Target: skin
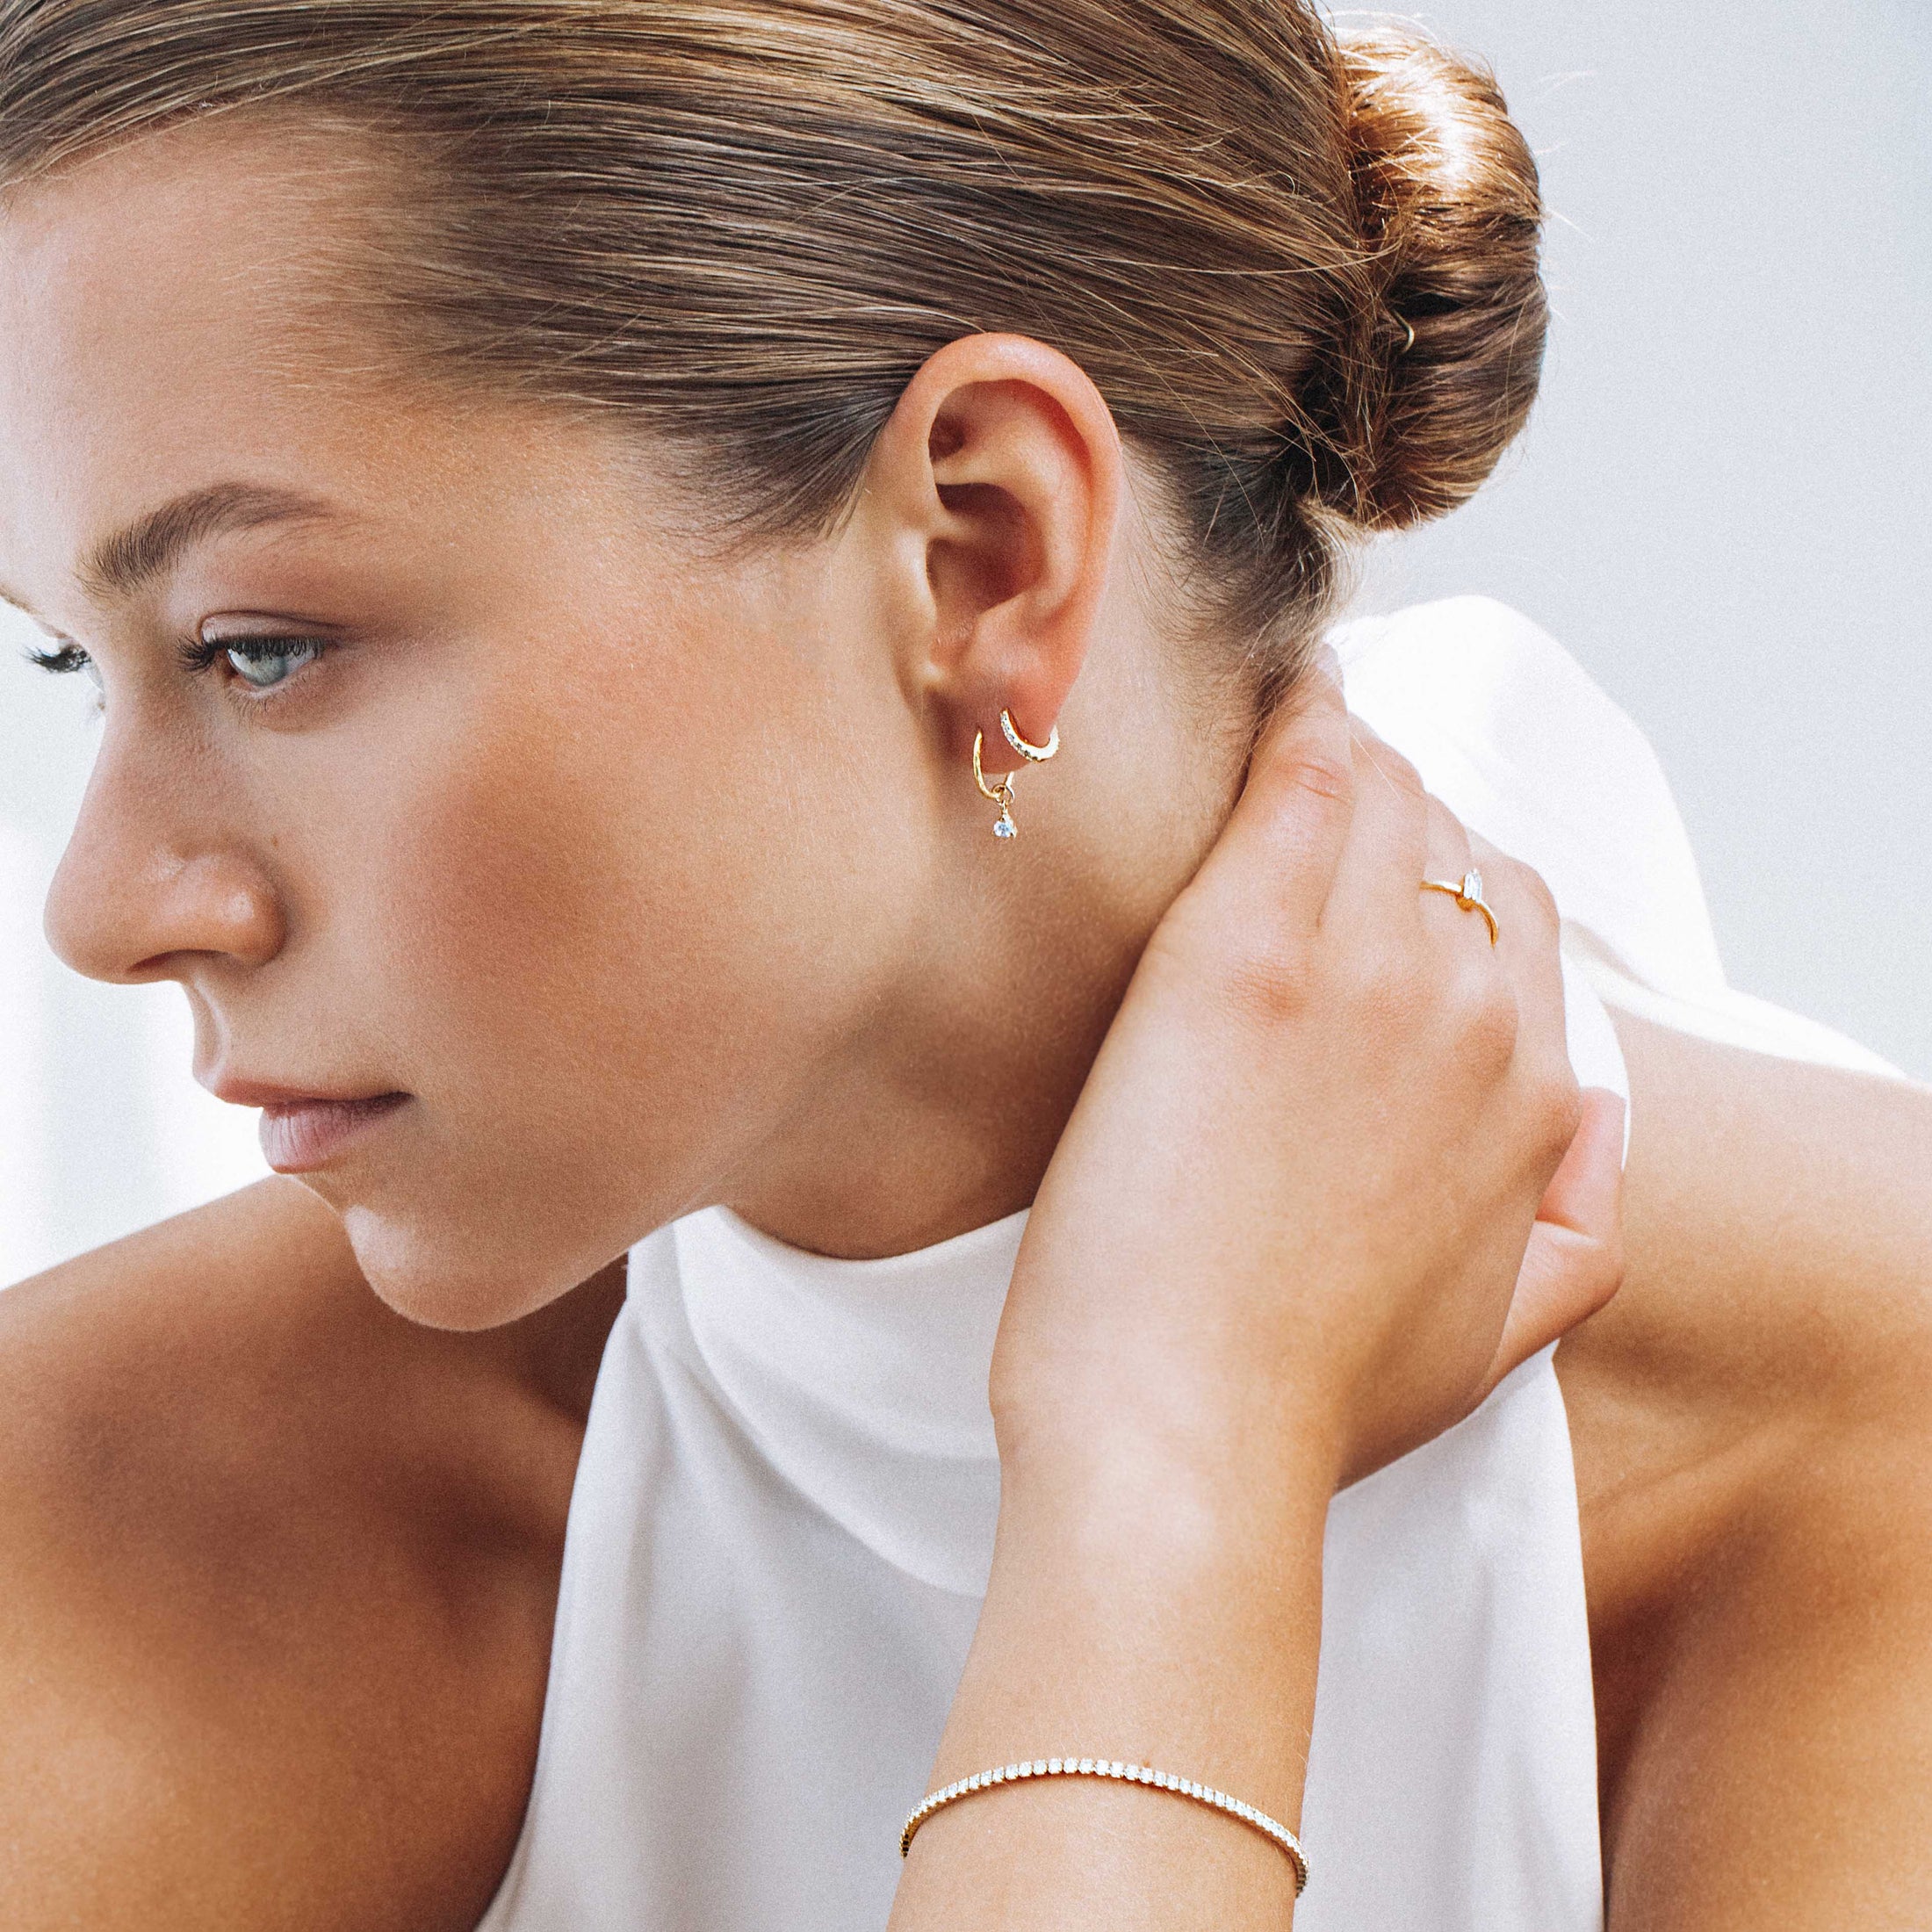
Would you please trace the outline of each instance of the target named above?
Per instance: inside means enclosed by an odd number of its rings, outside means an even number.
[[[634,435],[493,399],[451,396],[335,339],[326,305],[288,300],[313,248],[368,210],[315,188],[299,142],[235,126],[159,136],[9,199],[0,215],[0,571],[50,631],[85,646],[105,693],[98,766],[47,910],[55,948],[97,977],[178,980],[197,1015],[197,1075],[218,1088],[410,1097],[321,1171],[249,1190],[0,1298],[7,1708],[0,1915],[17,1925],[470,1927],[508,1857],[533,1761],[566,1503],[623,1250],[666,1218],[714,1200],[797,1244],[847,1256],[902,1251],[1033,1200],[1150,936],[1227,820],[1249,749],[1240,703],[1175,645],[1154,491],[1081,372],[1041,344],[969,337],[922,369],[881,439],[853,519],[824,543],[721,555],[697,501]],[[1626,1021],[1635,1104],[1624,1291],[1565,1343],[1601,1711],[1612,1928],[1915,1924],[1932,1901],[1921,1822],[1932,1790],[1930,1505],[1932,1101],[1924,1092],[1711,1049]],[[180,493],[235,476],[328,499],[337,515],[214,536],[133,595],[90,590],[78,566],[102,536]],[[1278,1520],[1306,1542],[1309,1486],[1397,1446],[1401,1421],[1338,1410],[1318,1443],[1284,1445]],[[1057,721],[1066,749],[1017,788],[1020,840],[996,846],[965,767],[976,728],[998,772],[1002,703],[1036,741]],[[272,631],[334,642],[271,696],[175,661],[179,643]],[[1023,1827],[1049,1864],[1117,1793],[1057,1794]],[[941,1906],[979,1856],[957,1819],[920,1838]],[[1306,1630],[1258,1640],[1306,1690]],[[1020,1631],[963,1715],[997,1715]],[[1052,1540],[1047,1503],[1010,1542]]]
[[[1582,1103],[1565,1055],[1554,911],[1510,861],[1483,853],[1510,944],[1495,947],[1416,890],[1432,848],[1451,835],[1412,771],[1382,751],[1355,751],[1339,686],[1318,677],[1265,732],[1229,828],[1155,933],[1041,1185],[1007,1296],[989,1383],[1000,1451],[1001,1507],[988,1588],[934,1770],[942,1783],[1011,1755],[1051,1755],[1055,1738],[1115,1739],[1123,1755],[1193,1767],[1275,1816],[1297,1816],[1316,1683],[1323,1531],[1334,1489],[1459,1418],[1513,1361],[1512,1331],[1532,1350],[1604,1301],[1618,1276],[1621,1106]],[[1202,1818],[1117,1785],[1058,1784],[945,1809],[923,1827],[893,1904],[894,1932],[1024,1932],[1061,1924],[1263,1928],[1292,1909],[1286,1862],[1255,1833],[1201,1831]],[[1146,1132],[1147,1095],[1158,1096],[1165,1133]]]
[[[291,141],[167,135],[51,191],[14,198],[4,297],[20,350],[0,378],[18,461],[4,515],[8,579],[52,632],[86,637],[107,698],[98,768],[47,908],[48,936],[76,969],[107,980],[179,977],[198,1019],[197,1077],[217,1092],[410,1092],[366,1163],[317,1177],[378,1292],[415,1319],[475,1327],[536,1308],[679,1211],[723,1197],[786,1237],[838,1254],[897,1251],[1024,1205],[1145,936],[1226,816],[1247,744],[1193,727],[1146,611],[1105,554],[1121,509],[1111,421],[1071,364],[1034,346],[966,344],[907,399],[846,543],[725,560],[704,551],[701,507],[681,499],[633,435],[326,371],[340,355],[273,285],[258,305],[235,301],[213,266],[299,262],[327,224]],[[179,494],[233,476],[328,499],[339,514],[211,542],[156,591],[109,603],[80,595],[69,567],[88,542]],[[1033,814],[1023,875],[1000,868],[978,797],[955,782],[979,727],[995,774],[1021,762],[998,738],[998,711],[1052,718],[1102,627],[1112,646],[1069,709],[1054,811]],[[226,674],[182,679],[166,644],[246,632],[256,611],[339,645],[266,701]],[[1066,499],[1055,549],[1014,552],[1006,474],[1027,509]],[[1015,393],[1044,365],[1082,418]],[[1042,983],[1045,957],[1102,996],[1079,1004]],[[484,1197],[508,1209],[479,1246],[471,1204]],[[49,497],[30,482],[56,454],[64,488]],[[757,1013],[758,1027],[719,1028],[719,1013]],[[1079,745],[1107,717],[1107,756]]]
[[[1932,1777],[1932,1104],[1924,1089],[1765,1058],[1621,1021],[1633,1094],[1624,1292],[1564,1343],[1557,1356],[1575,1441],[1597,1673],[1611,1926],[1734,1928],[1767,1923],[1889,1928],[1922,1924],[1932,1900],[1932,1857],[1924,1830]]]

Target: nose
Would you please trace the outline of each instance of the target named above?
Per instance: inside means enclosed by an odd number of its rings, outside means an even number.
[[[51,885],[45,912],[46,934],[57,956],[85,977],[121,984],[185,977],[198,962],[258,967],[275,958],[286,937],[280,893],[254,852],[210,806],[218,789],[195,763],[119,740],[111,731],[102,745],[75,829]]]

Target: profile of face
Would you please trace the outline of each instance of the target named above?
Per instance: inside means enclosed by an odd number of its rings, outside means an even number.
[[[1107,409],[1078,366],[1041,343],[990,335],[956,341],[919,371],[876,447],[853,511],[832,533],[792,542],[727,543],[701,485],[632,421],[436,381],[364,342],[332,303],[332,239],[375,215],[335,133],[237,118],[162,131],[7,193],[0,213],[0,580],[101,694],[97,762],[46,915],[60,955],[96,978],[178,981],[195,1015],[197,1078],[226,1099],[270,1107],[270,1153],[339,1211],[370,1280],[404,1313],[451,1327],[506,1321],[563,1291],[672,1215],[718,1199],[813,1245],[889,1244],[1019,1205],[1148,929],[1203,850],[1239,776],[1244,717],[1220,736],[1165,637],[1160,557]],[[1015,787],[1020,839],[996,841],[970,764],[977,731],[989,775],[1020,767],[998,728],[1002,706],[1036,740],[1058,722],[1068,750]]]

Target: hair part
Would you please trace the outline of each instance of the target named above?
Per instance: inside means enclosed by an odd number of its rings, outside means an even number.
[[[1440,515],[1479,487],[1529,413],[1547,323],[1537,261],[1542,214],[1534,162],[1490,76],[1406,30],[1338,40],[1307,0],[0,0],[0,188],[167,126],[242,110],[340,119],[397,148],[407,187],[368,245],[369,285],[398,342],[435,371],[582,408],[624,411],[692,453],[744,530],[773,537],[829,529],[853,498],[873,442],[919,364],[950,339],[991,329],[1036,336],[1081,364],[1165,489],[1199,609],[1269,696],[1287,687],[1337,599],[1346,538]]]

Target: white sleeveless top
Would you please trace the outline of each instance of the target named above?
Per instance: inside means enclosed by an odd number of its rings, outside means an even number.
[[[897,1833],[926,1778],[981,1604],[999,1497],[986,1371],[1025,1212],[912,1254],[840,1262],[785,1246],[716,1208],[660,1229],[631,1251],[629,1292],[602,1361],[573,1496],[535,1784],[519,1845],[479,1932],[857,1932],[883,1927],[900,1868]],[[1595,1932],[1602,1919],[1592,1690],[1573,1471],[1562,1400],[1546,1351],[1454,1430],[1337,1496],[1327,1525],[1317,1710],[1301,1832],[1314,1865],[1298,1932]],[[1583,1081],[1627,1090],[1613,1034],[1583,971],[1660,1016],[1764,1047],[1883,1069],[1859,1048],[1726,990],[1692,862],[1662,779],[1641,737],[1554,643],[1502,606],[1464,598],[1341,631],[1350,701],[1471,825],[1542,869],[1565,912],[1571,1052]]]

